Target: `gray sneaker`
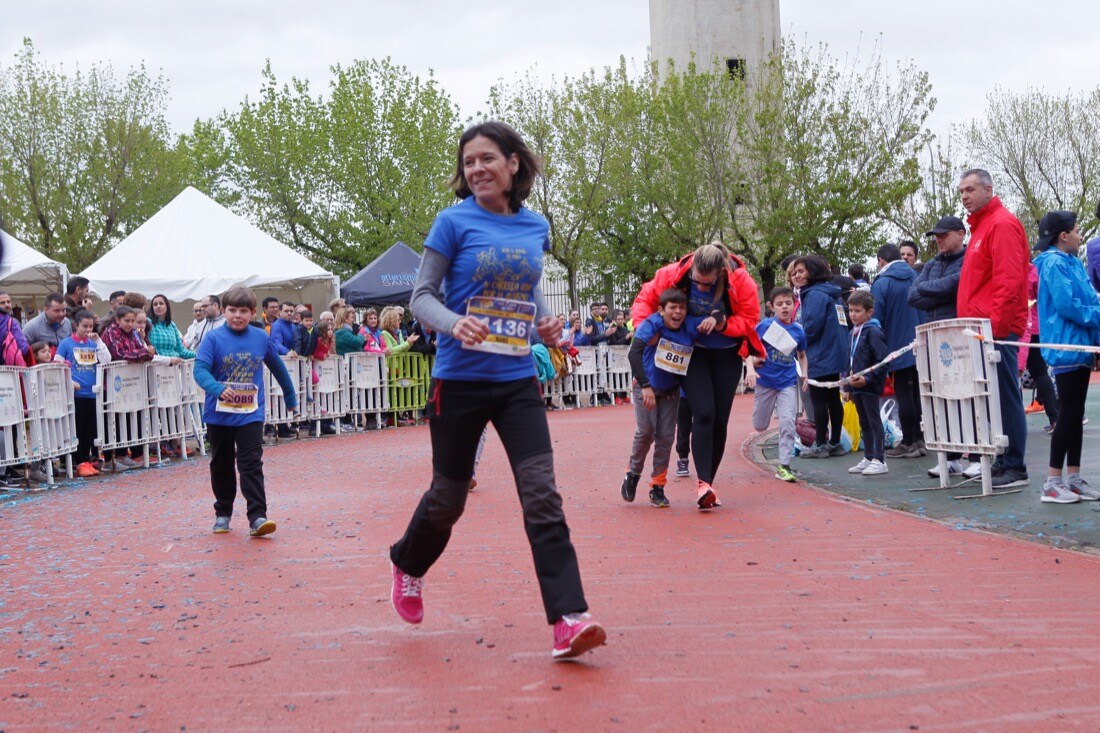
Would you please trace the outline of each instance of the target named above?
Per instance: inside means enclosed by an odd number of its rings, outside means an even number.
[[[49,484],[49,479],[46,473],[36,468],[32,468],[28,470],[28,479],[31,484]]]
[[[805,459],[812,459],[828,457],[830,454],[830,446],[827,444],[821,445],[815,444],[802,450],[799,456]]]
[[[230,517],[226,516],[217,516],[212,529],[213,533],[226,533],[230,531]]]
[[[266,535],[272,533],[276,530],[276,523],[264,517],[258,517],[250,523],[250,536],[255,537]]]
[[[113,473],[120,473],[129,470],[129,467],[116,459],[105,460],[100,467],[100,472]]]
[[[891,458],[904,459],[921,457],[920,450],[916,444],[900,443],[892,449],[885,450],[885,456]]]
[[[828,456],[833,457],[839,457],[847,455],[848,451],[844,449],[843,445],[839,443],[834,444],[830,444],[828,447]]]

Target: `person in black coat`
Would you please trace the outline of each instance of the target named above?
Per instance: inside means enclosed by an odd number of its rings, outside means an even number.
[[[849,469],[849,473],[859,473],[865,476],[881,475],[888,472],[885,460],[885,435],[879,407],[879,402],[885,386],[887,366],[883,365],[865,375],[851,378],[848,389],[859,416],[860,428],[864,443],[864,458],[857,464]],[[884,333],[878,320],[874,318],[874,297],[868,291],[856,290],[850,295],[849,310],[853,326],[850,350],[850,374],[854,374],[882,362],[889,353]]]
[[[929,322],[957,318],[957,296],[965,249],[965,226],[959,217],[947,216],[940,219],[925,236],[935,236],[939,252],[933,259],[926,262],[915,282],[911,285],[908,297],[909,305],[923,312],[923,322]]]

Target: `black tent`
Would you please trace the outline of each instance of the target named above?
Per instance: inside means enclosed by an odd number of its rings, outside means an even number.
[[[340,295],[350,306],[359,307],[372,304],[389,304],[409,301],[420,265],[422,256],[402,242],[398,242],[360,271],[340,285]]]

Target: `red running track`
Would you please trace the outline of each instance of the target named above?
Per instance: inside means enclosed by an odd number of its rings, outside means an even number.
[[[715,486],[726,507],[704,515],[692,508],[691,481],[670,483],[671,510],[656,510],[642,501],[627,506],[617,493],[633,426],[630,406],[551,414],[559,476],[592,610],[609,630],[609,644],[576,663],[551,663],[551,630],[545,623],[510,475],[498,441],[490,439],[475,492],[448,551],[426,579],[426,621],[418,629],[401,624],[389,605],[387,547],[400,533],[429,477],[428,433],[424,426],[303,442],[268,450],[269,503],[279,531],[268,539],[249,540],[241,511],[230,534],[214,536],[206,466],[201,462],[123,475],[0,508],[0,731],[44,730],[744,731],[1051,731],[1100,729],[1100,637],[1093,622],[1100,603],[1100,563],[1088,556],[947,526],[776,481],[742,454],[752,400],[736,399],[728,454]]]

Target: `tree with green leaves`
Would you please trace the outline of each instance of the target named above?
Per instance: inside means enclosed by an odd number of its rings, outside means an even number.
[[[133,69],[120,79],[109,66],[99,65],[70,74],[43,61],[28,38],[11,66],[0,67],[0,214],[13,235],[78,273],[174,197],[183,187],[183,171],[164,116],[169,93],[163,77],[151,77],[144,67]]]
[[[437,212],[454,200],[446,185],[456,166],[455,147],[461,130],[456,107],[433,78],[423,80],[385,58],[334,66],[327,96],[312,96],[308,82],[296,79],[280,85],[268,63],[263,72],[264,84],[256,100],[246,99],[235,113],[225,113],[219,121],[228,142],[227,179],[241,195],[241,204],[259,226],[344,278],[354,273],[399,240],[419,248]]]
[[[953,137],[949,137],[942,141],[930,141],[920,156],[920,188],[900,201],[889,217],[890,223],[900,232],[902,239],[908,239],[917,243],[922,261],[934,257],[937,252],[934,239],[924,236],[942,216],[952,215],[965,217],[957,189],[960,173],[967,168],[957,153],[957,146]]]

